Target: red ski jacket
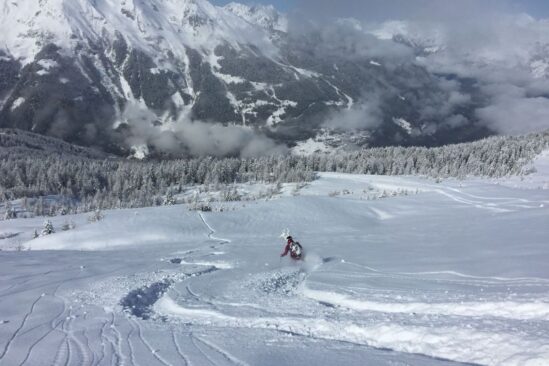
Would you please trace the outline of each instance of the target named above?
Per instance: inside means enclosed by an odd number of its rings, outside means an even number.
[[[294,241],[291,239],[289,239],[285,247],[284,251],[281,255],[281,257],[282,257],[286,256],[289,251],[291,256],[293,259],[297,259],[301,258],[289,249],[291,249],[291,245]]]

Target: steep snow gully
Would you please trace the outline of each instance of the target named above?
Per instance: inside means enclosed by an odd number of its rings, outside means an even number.
[[[546,241],[549,212],[547,190],[506,186],[478,180],[435,183],[425,179],[324,174],[295,196],[290,194],[266,201],[228,203],[223,212],[196,213],[183,206],[109,211],[100,223],[86,224],[85,216],[74,216],[78,228],[27,242],[33,251],[0,251],[0,365],[286,365],[303,364],[330,365],[453,365],[461,363],[491,365],[545,365],[549,363],[549,273],[546,265],[549,253]],[[277,234],[289,226],[308,252],[304,263],[278,257],[283,244]],[[3,240],[16,240],[31,234],[41,219],[0,221],[0,233],[22,233]],[[367,200],[374,190],[387,193],[375,200]]]

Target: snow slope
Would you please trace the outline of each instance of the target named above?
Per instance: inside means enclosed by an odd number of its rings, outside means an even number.
[[[0,251],[0,364],[137,365],[282,365],[286,364],[347,365],[440,365],[466,363],[493,365],[545,365],[549,363],[549,292],[548,245],[549,191],[510,186],[494,181],[476,180],[435,182],[429,179],[322,174],[320,179],[297,192],[288,192],[272,200],[230,203],[223,212],[200,213],[188,210],[185,205],[147,209],[109,211],[102,222],[87,224],[84,217],[74,217],[76,229],[25,242],[34,228],[41,227],[41,219],[0,221],[0,232],[17,234],[0,242],[20,239],[32,251]],[[277,257],[284,246],[278,234],[286,227],[306,247],[306,262],[296,263]],[[56,218],[53,225],[58,225],[66,218]]]
[[[519,177],[513,177],[502,181],[501,184],[513,187],[518,187],[534,189],[549,189],[549,150],[545,150],[538,156],[534,160],[525,170],[529,174]]]

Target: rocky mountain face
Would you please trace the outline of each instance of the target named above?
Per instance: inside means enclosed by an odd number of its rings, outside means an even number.
[[[157,135],[180,130],[180,125],[198,121],[202,124],[232,126],[264,136],[278,144],[291,146],[318,139],[332,146],[352,145],[416,144],[433,145],[468,140],[487,135],[490,131],[476,124],[471,111],[477,102],[474,82],[449,75],[435,75],[414,61],[416,45],[394,36],[387,40],[371,34],[359,39],[353,24],[340,24],[337,30],[314,29],[290,32],[287,18],[272,7],[248,6],[234,3],[219,8],[204,0],[21,0],[16,2],[4,1],[0,16],[0,30],[3,40],[0,50],[0,127],[16,128],[56,137],[74,143],[126,155],[136,151],[137,145],[148,145],[144,152],[163,151]],[[177,154],[191,154],[183,143]]]

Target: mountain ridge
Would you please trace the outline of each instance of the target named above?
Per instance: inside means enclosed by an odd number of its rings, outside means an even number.
[[[250,6],[234,3],[219,8],[204,0],[118,0],[110,2],[83,0],[40,0],[40,10],[35,11],[30,0],[5,4],[0,18],[6,41],[0,59],[0,127],[20,128],[125,155],[141,151],[140,155],[156,151],[185,155],[197,153],[184,140],[193,138],[192,133],[215,137],[204,140],[204,145],[215,145],[226,133],[213,125],[229,126],[236,139],[248,141],[253,134],[282,146],[291,146],[328,135],[333,144],[353,146],[395,144],[421,144],[432,145],[470,140],[491,134],[485,127],[475,125],[466,100],[462,105],[447,105],[448,115],[439,115],[433,107],[429,112],[418,111],[416,106],[431,103],[447,103],[453,93],[458,95],[462,87],[458,80],[448,91],[448,83],[415,63],[398,59],[412,54],[406,46],[371,35],[352,45],[336,38],[333,49],[324,48],[324,37],[335,37],[328,32],[288,33],[288,19],[271,6]],[[354,29],[344,24],[344,30],[355,38]],[[388,56],[379,53],[389,46],[393,48]],[[221,154],[213,146],[206,153]]]

